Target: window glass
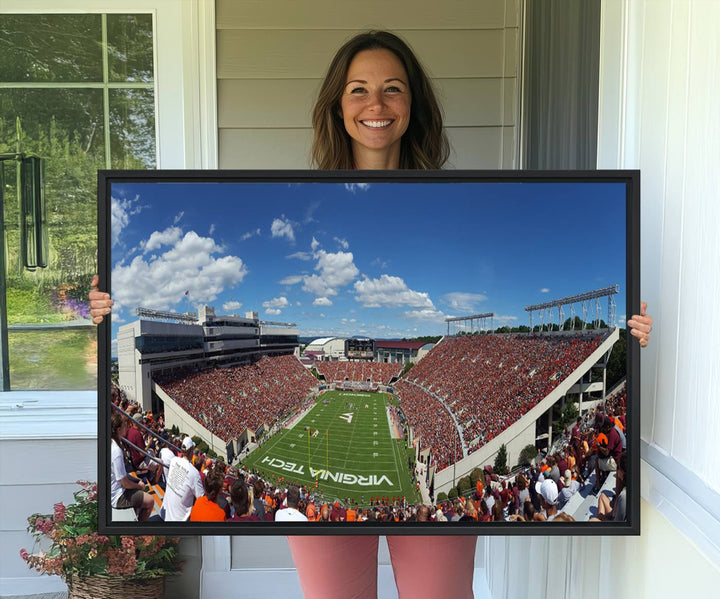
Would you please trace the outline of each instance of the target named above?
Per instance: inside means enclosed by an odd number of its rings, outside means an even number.
[[[142,15],[107,15],[107,33],[109,78],[110,82],[153,82],[153,49],[152,14]]]
[[[153,101],[153,91],[146,89],[111,89],[109,93],[110,99],[110,136],[112,159],[112,168],[123,169],[141,169],[154,168],[156,163],[155,128],[155,117]]]
[[[0,167],[2,171],[2,210],[3,238],[0,247],[5,263],[6,322],[9,348],[5,354],[0,345],[0,359],[9,362],[9,389],[95,389],[97,372],[96,327],[90,322],[87,301],[91,278],[97,269],[97,170],[105,168],[154,168],[156,151],[154,106],[152,21],[149,15],[5,15],[0,21],[0,42],[4,60],[0,63]],[[17,157],[37,156],[43,159],[43,210],[36,220],[44,223],[43,239],[47,239],[47,267],[26,268],[22,250],[22,206],[27,206],[28,194],[19,194]]]
[[[0,82],[79,82],[102,81],[102,42],[101,15],[56,15],[4,14],[0,20]]]

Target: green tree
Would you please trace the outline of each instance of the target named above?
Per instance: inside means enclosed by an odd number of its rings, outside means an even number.
[[[458,491],[457,487],[452,487],[448,492],[447,497],[448,495],[448,499],[454,499],[458,497]]]
[[[413,362],[409,362],[405,364],[405,365],[402,372],[403,375],[407,373],[414,365],[414,363]]]
[[[529,466],[533,461],[537,455],[537,449],[533,444],[529,444],[522,449],[519,456],[518,461],[518,465],[523,466]]]
[[[627,335],[625,329],[620,329],[620,339],[614,345],[612,349],[607,368],[607,385],[610,389],[626,376],[627,350]]]
[[[507,450],[505,444],[502,444],[499,449],[494,462],[493,470],[495,473],[503,475],[508,473],[509,469],[507,463]]]
[[[444,492],[440,492],[437,497],[436,500],[438,502],[446,501],[448,499],[448,495]]]
[[[472,487],[471,482],[469,476],[464,476],[458,480],[457,486],[459,494],[463,495],[468,492]]]
[[[209,447],[207,443],[198,436],[193,436],[192,439],[195,443],[196,446],[199,451],[203,453],[207,453],[209,449]]]

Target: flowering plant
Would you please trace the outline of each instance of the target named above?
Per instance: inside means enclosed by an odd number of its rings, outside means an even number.
[[[138,579],[156,578],[178,572],[183,567],[177,556],[179,539],[159,536],[105,536],[97,533],[97,484],[84,481],[76,481],[82,488],[74,493],[75,502],[66,506],[62,503],[55,504],[54,513],[49,515],[33,514],[29,517],[27,530],[35,539],[34,551],[49,540],[50,546],[31,554],[25,549],[20,550],[20,557],[41,574],[58,575],[70,583],[74,577],[82,578],[100,575],[112,575]]]

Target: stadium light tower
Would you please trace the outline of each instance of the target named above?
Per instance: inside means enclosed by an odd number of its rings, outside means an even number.
[[[474,332],[474,321],[479,320],[481,329],[479,330],[488,330],[487,325],[487,319],[490,318],[490,326],[489,330],[493,332],[494,328],[493,322],[495,314],[491,312],[490,313],[478,314],[466,316],[445,318],[445,322],[447,323],[447,335],[450,336],[450,322],[470,322],[470,331]]]
[[[583,321],[583,330],[587,327],[589,312],[592,317],[593,328],[600,328],[601,310],[600,298],[608,296],[608,325],[613,328],[616,326],[616,304],[613,296],[619,292],[619,284],[611,286],[525,307],[525,311],[529,312],[531,333],[533,329],[533,312],[538,311],[542,331],[544,327],[545,312],[548,312],[548,324],[551,325],[552,308],[558,307],[559,328],[564,327],[564,306],[570,306],[571,320],[571,330],[574,330],[574,322],[575,316],[574,303],[580,303],[582,307]]]

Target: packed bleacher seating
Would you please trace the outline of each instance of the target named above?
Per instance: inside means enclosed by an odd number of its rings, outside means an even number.
[[[401,525],[405,522],[454,522],[479,523],[497,521],[571,522],[578,520],[626,520],[625,496],[626,454],[617,450],[617,467],[621,475],[613,471],[602,486],[597,479],[600,445],[604,435],[613,439],[613,425],[624,431],[625,388],[606,400],[605,406],[591,410],[574,425],[573,431],[561,436],[547,455],[538,457],[532,465],[507,477],[497,476],[490,466],[485,466],[477,477],[477,482],[464,496],[439,500],[431,504],[411,504],[403,497],[369,497],[362,506],[348,500],[338,501],[324,497],[321,490],[300,487],[300,510],[311,522],[340,521],[349,523],[378,522]],[[243,467],[230,467],[195,450],[191,460],[204,479],[207,473],[220,467],[225,473],[224,486],[217,500],[227,514],[226,520],[261,522],[274,522],[276,512],[283,507],[288,487],[294,483],[287,478],[264,477]],[[237,518],[231,491],[235,484],[245,484],[248,489],[251,516]],[[130,414],[142,413],[137,404],[127,400],[121,392],[113,388],[112,397],[114,403]],[[167,439],[160,415],[143,414],[142,422]],[[183,434],[168,439],[179,447]],[[158,489],[156,499],[159,508],[162,502],[162,489]],[[148,437],[150,452],[154,452],[152,439]],[[404,383],[406,395],[413,386]],[[419,396],[419,401],[430,401],[425,397]]]
[[[440,401],[421,387],[412,384],[401,379],[395,386],[395,390],[401,400],[402,409],[409,423],[413,428],[414,436],[419,438],[421,450],[432,447],[432,456],[439,471],[463,457],[462,444],[454,421]]]
[[[389,523],[410,522],[552,520],[556,521],[625,519],[625,424],[626,392],[623,386],[599,408],[593,409],[557,440],[550,453],[527,469],[508,478],[497,477],[487,465],[478,485],[463,497],[438,501],[433,506],[409,504],[401,497],[370,497],[365,505],[329,500],[317,489],[300,488],[300,509],[312,521],[382,522]],[[482,335],[446,339],[395,385],[402,415],[421,439],[421,449],[432,447],[435,465],[442,469],[462,457],[462,439],[470,452],[500,433],[540,401],[601,344],[606,334],[594,332],[574,336]],[[246,428],[256,429],[260,423],[271,424],[310,404],[317,382],[293,356],[265,357],[250,365],[196,372],[187,370],[153,378],[185,410],[222,439],[236,438]],[[233,484],[247,484],[253,517],[248,520],[271,522],[283,505],[291,480],[271,477],[239,467],[232,468],[195,450],[192,461],[204,478],[207,469],[224,468],[225,485],[218,501],[230,518],[236,515],[230,492]],[[141,428],[145,448],[158,457],[166,439],[179,447],[183,436],[169,437],[162,414],[145,413],[113,385],[110,400],[160,437],[160,441]],[[360,362],[328,362],[328,380],[388,380],[398,374],[403,365]],[[547,480],[555,484],[547,496],[537,490]],[[156,481],[161,471],[149,472],[145,475]],[[389,367],[368,373],[367,367]]]
[[[543,336],[527,335],[470,335],[445,339],[405,375],[405,379],[442,398],[460,424],[468,451],[472,452],[496,436],[520,418],[545,397],[601,344],[609,332],[605,331],[580,334]],[[437,456],[448,453],[447,441],[455,434],[454,429],[437,439],[437,433],[424,440]],[[422,421],[430,422],[434,412],[440,419],[446,410],[436,399],[422,410]],[[452,463],[440,458],[437,465],[441,467]],[[410,410],[408,416],[411,425],[415,425]],[[407,392],[408,386],[397,386]],[[418,401],[413,399],[412,404],[417,407]],[[403,390],[399,396],[404,403]]]
[[[362,361],[321,361],[315,363],[317,370],[325,376],[326,381],[331,382],[339,382],[347,380],[355,382],[366,382],[369,378],[372,382],[379,383],[388,384],[392,378],[399,375],[403,368],[403,364],[393,363],[382,363]]]
[[[256,430],[262,424],[271,425],[291,412],[307,405],[312,401],[311,392],[318,382],[300,363],[293,355],[269,357],[265,356],[251,364],[226,368],[219,368],[198,372],[186,372],[182,375],[158,375],[153,379],[184,410],[215,435],[226,441],[236,438],[246,429]]]

